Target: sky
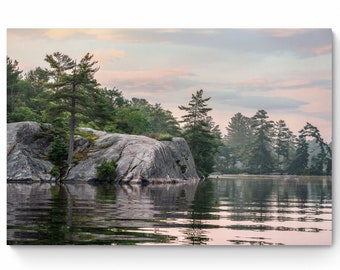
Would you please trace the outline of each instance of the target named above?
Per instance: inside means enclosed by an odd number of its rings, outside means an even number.
[[[75,59],[79,59],[88,52],[94,55],[100,69],[95,76],[101,86],[109,88],[117,87],[127,99],[134,97],[147,99],[151,104],[160,103],[164,109],[171,110],[178,121],[183,113],[178,109],[178,105],[187,105],[192,94],[203,88],[205,97],[211,97],[207,105],[213,109],[210,114],[219,126],[222,133],[226,134],[226,127],[233,116],[239,112],[246,116],[251,117],[259,110],[263,109],[267,111],[270,120],[277,121],[283,119],[295,135],[308,122],[319,128],[323,138],[329,143],[332,139],[332,48],[333,34],[330,28],[176,28],[53,28],[28,28],[24,29],[10,28],[7,32],[7,56],[19,62],[19,66],[24,73],[37,67],[48,67],[44,61],[45,55],[58,51],[66,54]]]

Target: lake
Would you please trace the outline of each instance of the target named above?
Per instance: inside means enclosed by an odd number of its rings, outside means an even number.
[[[224,177],[212,178],[195,184],[151,185],[146,186],[71,184],[60,185],[48,183],[23,184],[7,183],[7,243],[11,245],[61,244],[130,245],[328,245],[332,244],[332,186],[331,177],[317,177],[229,175]]]

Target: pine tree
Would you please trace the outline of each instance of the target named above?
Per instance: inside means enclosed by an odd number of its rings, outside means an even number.
[[[307,122],[303,129],[304,130],[300,130],[301,136],[314,138],[317,144],[319,144],[320,153],[315,157],[312,160],[312,165],[310,169],[310,173],[320,175],[324,174],[328,174],[330,175],[332,170],[331,166],[332,162],[332,151],[328,144],[325,143],[318,129],[318,128]]]
[[[246,148],[251,141],[252,137],[252,122],[251,118],[245,116],[240,113],[236,113],[231,119],[226,128],[227,130],[226,143],[227,147],[231,148],[232,153],[231,156],[238,161],[246,161],[248,157],[247,153]]]
[[[54,91],[54,95],[52,96],[54,103],[50,110],[58,114],[63,113],[67,111],[70,115],[70,124],[69,128],[70,132],[69,139],[69,146],[67,162],[69,167],[72,165],[73,159],[74,137],[74,133],[76,125],[76,114],[79,113],[86,114],[91,106],[88,105],[91,103],[90,95],[91,97],[91,90],[98,85],[97,81],[94,79],[94,75],[98,70],[99,68],[93,66],[98,62],[92,61],[93,55],[88,53],[82,58],[78,64],[68,56],[59,52],[56,52],[51,55],[46,55],[45,61],[49,63],[50,67],[49,73],[50,81],[49,86]]]
[[[13,112],[15,108],[22,93],[21,93],[19,85],[20,80],[22,75],[21,76],[22,71],[20,69],[19,71],[18,63],[15,59],[14,61],[8,57],[7,58],[7,114]]]
[[[273,151],[272,148],[273,126],[273,121],[268,121],[267,118],[268,118],[266,110],[259,110],[252,118],[253,140],[249,145],[247,150],[249,159],[248,160],[248,164],[255,172],[260,174],[273,171],[274,166],[274,160],[272,156]]]
[[[306,137],[304,133],[304,129],[299,131],[300,134],[297,139],[297,146],[295,158],[293,159],[288,168],[288,173],[291,174],[297,174],[297,175],[301,174],[305,174],[308,164],[308,156],[309,158],[308,148],[309,146],[306,140]]]
[[[245,144],[249,143],[250,138],[252,134],[251,127],[251,119],[245,116],[240,113],[238,113],[233,116],[228,124],[227,128],[226,128],[228,133],[227,136],[227,140],[229,144],[235,146],[235,147],[239,147]]]
[[[184,125],[183,136],[187,141],[193,155],[198,172],[203,176],[208,176],[213,170],[214,164],[214,158],[218,148],[219,143],[217,142],[216,130],[214,131],[215,126],[212,128],[211,118],[208,117],[207,113],[212,110],[206,103],[211,98],[203,98],[203,91],[202,89],[193,94],[188,106],[179,106],[179,109],[184,111],[188,114],[183,115],[181,121]]]
[[[284,170],[287,166],[291,157],[291,153],[294,147],[294,136],[287,126],[284,120],[280,120],[277,122],[275,122],[274,127],[275,131],[274,140],[274,149],[276,156],[277,163],[281,170]]]

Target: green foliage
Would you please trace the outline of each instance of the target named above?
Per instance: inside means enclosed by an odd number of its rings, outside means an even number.
[[[52,143],[51,144],[51,149],[48,155],[49,160],[53,162],[56,166],[61,167],[65,165],[65,162],[67,158],[68,152],[67,147],[64,141],[59,137],[55,137]]]
[[[284,120],[280,120],[277,122],[275,122],[274,146],[273,146],[276,157],[276,162],[279,169],[279,170],[284,171],[287,169],[291,160],[291,156],[294,154],[294,141],[295,137],[292,132],[293,131],[290,131],[286,124]]]
[[[50,70],[47,70],[48,78],[47,86],[52,90],[51,98],[53,98],[54,104],[47,113],[56,116],[66,112],[70,112],[69,137],[69,146],[67,162],[69,166],[73,163],[74,130],[76,129],[77,115],[81,114],[86,115],[87,113],[91,114],[92,97],[95,88],[98,84],[93,75],[100,69],[98,67],[94,67],[97,63],[97,61],[92,61],[93,55],[86,53],[77,64],[77,61],[72,59],[68,56],[59,52],[56,52],[50,55],[46,55],[45,60],[50,66]]]
[[[227,128],[226,128],[228,133],[226,138],[229,145],[233,145],[235,147],[241,147],[250,142],[252,134],[252,129],[251,125],[252,123],[251,118],[245,116],[240,113],[238,113],[233,116],[228,124]]]
[[[61,174],[59,167],[57,166],[53,166],[50,172],[51,175],[57,178],[61,177],[60,176],[60,172]]]
[[[195,162],[196,168],[201,175],[208,176],[214,170],[215,158],[221,140],[220,133],[217,126],[213,123],[211,118],[206,114],[212,109],[207,107],[206,102],[211,98],[203,98],[203,90],[198,90],[195,95],[193,94],[188,106],[179,106],[179,109],[183,110],[188,114],[182,115],[184,126],[183,135],[187,142],[191,150]]]
[[[267,120],[268,116],[266,111],[260,110],[252,117],[252,122],[253,138],[249,145],[247,150],[248,154],[248,164],[250,168],[259,173],[267,173],[272,171],[275,165],[272,152],[273,122]]]
[[[129,107],[125,107],[117,109],[116,113],[116,117],[115,121],[117,129],[117,132],[132,134],[139,135],[149,131],[150,129],[150,123],[145,115],[144,115],[137,110],[133,108]]]
[[[143,134],[146,136],[150,138],[157,139],[155,140],[162,141],[172,141],[173,137],[171,134],[165,134],[153,133],[149,133],[147,134]]]
[[[78,62],[64,54],[57,52],[46,56],[45,60],[49,65],[49,70],[38,67],[23,75],[18,62],[7,57],[7,122],[30,121],[53,124],[53,129],[47,132],[49,137],[70,138],[67,142],[71,144],[73,140],[73,130],[79,125],[107,131],[132,134],[145,134],[158,140],[170,140],[175,136],[183,136],[187,141],[193,154],[197,169],[203,174],[207,175],[215,170],[222,172],[281,173],[332,175],[332,151],[331,146],[325,143],[318,129],[310,123],[306,123],[297,139],[282,119],[277,122],[269,121],[266,111],[260,110],[251,118],[238,113],[233,116],[227,126],[228,133],[222,144],[219,128],[207,114],[211,109],[207,104],[210,98],[204,98],[202,89],[193,94],[187,106],[178,106],[185,113],[182,118],[183,128],[181,129],[178,122],[169,110],[162,108],[160,104],[150,104],[147,100],[138,98],[125,99],[122,93],[117,89],[100,88],[94,76],[98,69],[92,55],[88,53]],[[49,158],[54,162],[59,163],[63,172],[66,144],[66,140],[62,138],[63,146],[53,141],[54,146],[60,153],[54,156],[51,152]],[[310,149],[307,139],[313,138],[318,146],[318,152],[307,155]],[[74,132],[88,139],[92,142],[98,138],[93,134],[85,134]],[[69,152],[68,157],[73,157]]]
[[[100,137],[97,135],[92,131],[82,131],[78,129],[75,130],[75,135],[78,135],[89,140],[92,144],[93,143]]]
[[[188,165],[182,164],[181,165],[180,160],[176,160],[177,167],[178,165],[180,169],[183,174],[186,172],[187,166]]]
[[[7,114],[7,122],[11,123],[12,122],[31,121],[35,121],[41,123],[42,121],[42,117],[38,114],[33,111],[32,110],[31,108],[27,107],[15,107],[13,111]]]
[[[160,135],[156,136],[156,140],[161,141],[171,141],[173,138],[173,136],[169,134],[158,134]]]
[[[18,61],[14,60],[14,61],[8,57],[7,58],[7,113],[11,113],[15,108],[21,102],[22,98],[22,92],[20,88],[19,83],[21,79],[21,75],[22,71],[20,71],[18,65]]]
[[[232,118],[227,128],[228,133],[221,148],[218,156],[216,169],[222,173],[244,172],[256,174],[271,173],[305,174],[312,175],[330,175],[332,171],[332,154],[331,147],[324,142],[317,128],[309,123],[299,132],[298,139],[288,128],[284,120],[280,120],[274,123],[268,120],[267,112],[263,110],[259,110],[252,118],[248,118],[239,113]],[[306,138],[313,138],[318,151],[310,155],[310,145]]]
[[[97,172],[97,177],[99,181],[113,181],[116,177],[116,165],[114,161],[109,162],[104,159],[98,167],[96,168]]]
[[[69,143],[73,141],[73,131],[77,125],[106,131],[133,134],[157,133],[175,136],[180,136],[180,126],[170,111],[163,109],[160,104],[151,105],[146,99],[133,98],[129,100],[124,98],[122,92],[114,87],[112,89],[100,88],[93,75],[99,70],[95,66],[97,62],[92,60],[92,54],[86,54],[79,62],[60,52],[56,52],[45,57],[45,61],[49,64],[49,69],[43,69],[38,67],[22,76],[18,66],[18,62],[7,58],[7,118],[8,122],[29,120],[52,124],[61,134],[70,136]]]

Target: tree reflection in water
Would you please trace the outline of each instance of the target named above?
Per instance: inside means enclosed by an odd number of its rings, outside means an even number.
[[[66,244],[139,245],[143,244],[204,245],[218,244],[227,245],[266,245],[289,244],[320,244],[331,243],[332,227],[332,187],[330,178],[247,176],[229,176],[223,179],[208,179],[199,183],[137,186],[121,185],[91,185],[86,183],[78,184],[53,185],[46,183],[29,185],[12,183],[7,183],[7,236],[9,244]]]

